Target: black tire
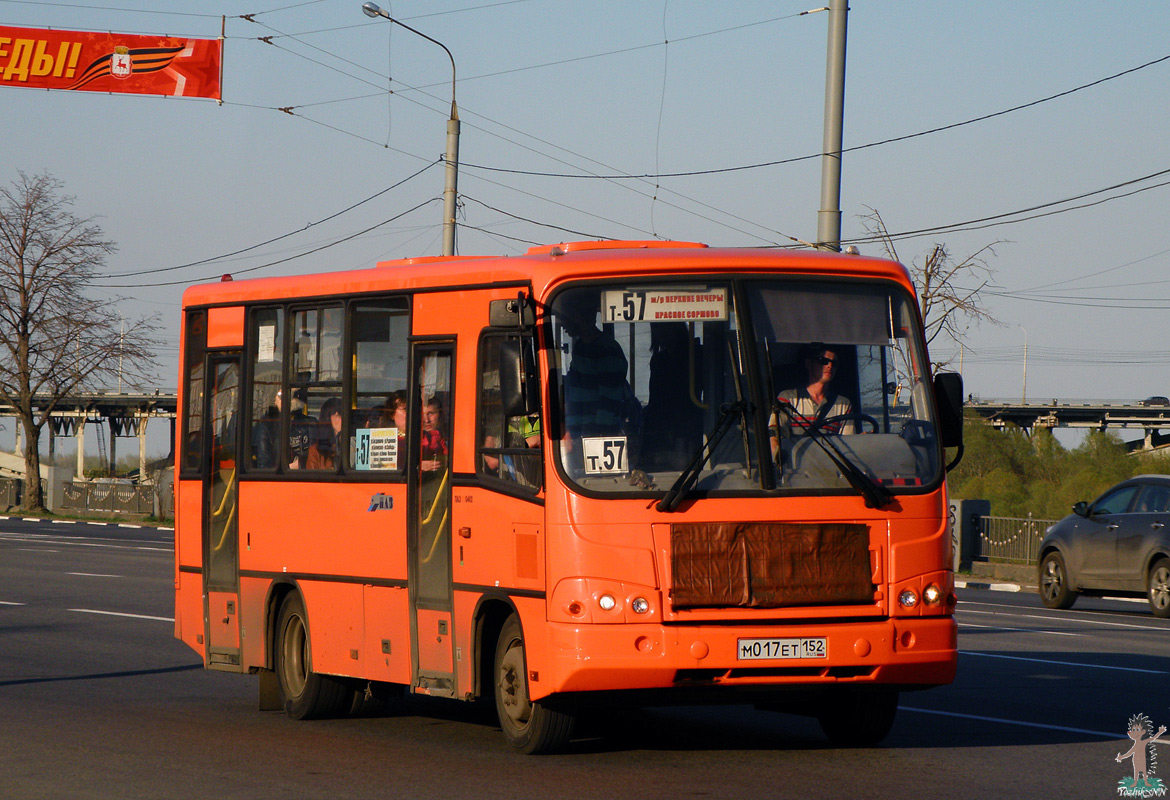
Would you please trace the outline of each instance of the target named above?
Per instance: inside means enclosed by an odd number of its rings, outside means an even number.
[[[564,748],[571,736],[575,719],[572,713],[562,710],[555,710],[538,701],[532,702],[529,697],[523,637],[520,621],[516,615],[511,615],[502,627],[495,652],[493,681],[496,709],[501,728],[509,745],[517,751],[526,754],[541,754],[555,752]]]
[[[348,711],[354,696],[353,687],[340,679],[313,672],[307,618],[302,598],[294,592],[286,597],[279,612],[274,645],[275,667],[286,712],[295,719],[307,719],[339,716]]]
[[[895,720],[899,698],[898,692],[877,688],[858,690],[841,689],[827,696],[817,715],[820,726],[832,744],[838,747],[868,747],[877,745],[887,736]]]
[[[1170,618],[1170,560],[1161,557],[1152,565],[1147,579],[1147,597],[1152,613],[1156,616],[1162,618]]]
[[[1067,570],[1062,556],[1057,551],[1051,551],[1044,556],[1039,567],[1039,585],[1038,589],[1042,602],[1046,607],[1054,609],[1067,609],[1072,607],[1076,600],[1078,594],[1070,588]]]

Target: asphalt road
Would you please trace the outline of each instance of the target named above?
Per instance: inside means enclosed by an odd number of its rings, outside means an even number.
[[[1155,727],[1170,724],[1166,644],[1170,622],[1153,618],[1143,603],[1082,599],[1072,611],[1047,611],[1033,593],[960,589],[959,677],[951,687],[904,695],[895,729],[879,749],[841,750],[829,748],[815,721],[738,706],[630,710],[596,719],[591,730],[565,755],[523,758],[507,751],[491,714],[456,702],[411,698],[385,716],[304,722],[256,709],[256,678],[203,672],[196,655],[172,638],[172,567],[170,531],[0,519],[0,798],[452,798],[533,798],[1002,797],[1089,798],[1118,796],[1119,781],[1132,776],[1132,762],[1115,760],[1132,745],[1126,733],[1131,716],[1144,713]],[[1170,784],[1170,752],[1164,753],[1165,780]]]

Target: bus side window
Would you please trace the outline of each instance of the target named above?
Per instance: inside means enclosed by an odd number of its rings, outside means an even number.
[[[251,386],[250,439],[245,443],[249,450],[247,464],[251,471],[275,470],[279,460],[281,390],[283,377],[284,314],[282,307],[253,309],[249,324],[249,353]]]
[[[348,467],[358,471],[402,471],[405,465],[406,413],[409,371],[409,297],[401,296],[377,301],[362,301],[351,305],[350,314],[352,346],[347,355],[353,365],[350,390],[350,416],[351,420]]]
[[[479,432],[477,442],[479,450],[477,473],[510,482],[531,490],[537,489],[541,484],[541,417],[539,405],[540,392],[534,368],[535,356],[533,336],[509,333],[484,335],[480,347],[480,370],[479,405],[477,417]]]

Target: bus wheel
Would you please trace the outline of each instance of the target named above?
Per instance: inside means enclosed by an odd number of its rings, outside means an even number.
[[[304,719],[337,716],[346,710],[353,696],[353,689],[341,680],[312,672],[312,663],[304,602],[298,594],[292,593],[282,602],[276,630],[275,665],[286,712],[295,719]]]
[[[505,623],[499,636],[495,656],[495,704],[501,728],[509,745],[523,754],[537,754],[554,752],[566,746],[571,734],[574,720],[572,713],[551,709],[542,703],[531,701],[529,697],[523,635],[518,617],[512,614]]]
[[[886,737],[893,725],[898,705],[898,692],[878,688],[866,691],[839,690],[826,696],[824,704],[818,714],[818,720],[824,732],[833,744],[840,747],[864,747],[877,745]]]

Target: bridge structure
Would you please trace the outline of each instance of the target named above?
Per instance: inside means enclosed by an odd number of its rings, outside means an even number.
[[[147,424],[153,420],[169,421],[169,442],[174,442],[177,401],[177,392],[156,389],[153,393],[138,394],[107,392],[78,393],[60,400],[50,413],[48,424],[48,452],[51,461],[56,449],[56,442],[59,437],[73,437],[76,441],[76,479],[81,480],[84,476],[85,441],[87,428],[95,426],[100,451],[106,456],[106,438],[108,434],[108,464],[115,465],[117,458],[117,439],[132,437],[138,440],[139,474],[147,480],[146,447]],[[23,457],[22,431],[19,424],[14,424],[15,434],[14,455]],[[15,421],[17,417],[16,408],[0,400],[0,418],[11,417]],[[41,410],[48,405],[48,397],[39,399],[34,397],[34,407]]]
[[[1010,424],[1030,432],[1038,428],[1077,428],[1103,431],[1113,428],[1142,430],[1142,438],[1127,442],[1131,450],[1153,450],[1170,445],[1170,427],[1170,405],[1154,405],[1141,402],[1109,401],[1065,401],[1053,400],[1049,403],[1002,402],[970,399],[964,406],[1000,430]]]

